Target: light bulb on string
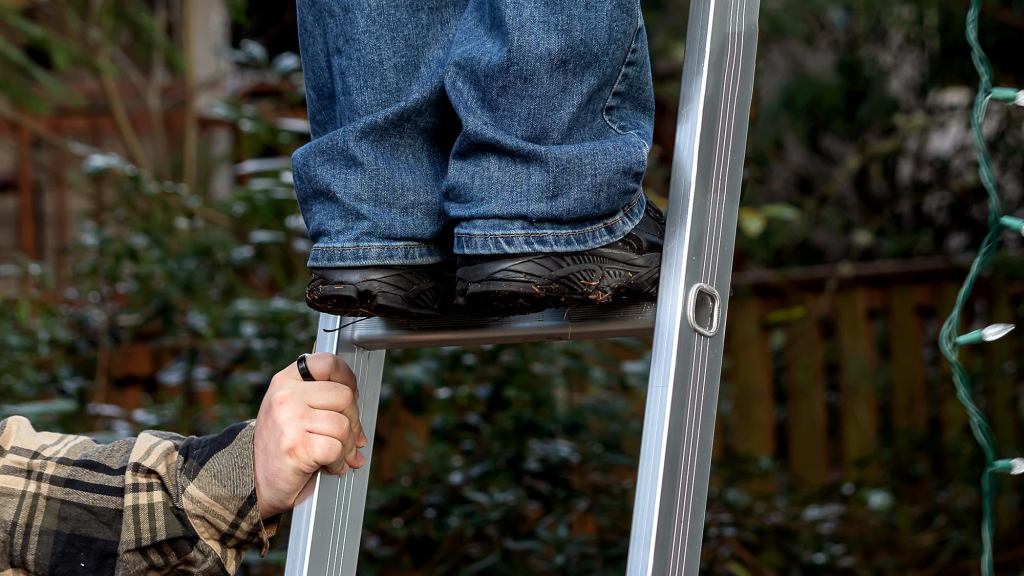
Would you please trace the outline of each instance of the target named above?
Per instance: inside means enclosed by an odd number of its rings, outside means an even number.
[[[1000,217],[999,221],[1002,226],[1010,231],[1015,232],[1024,236],[1024,219],[1013,216],[1005,215]]]
[[[992,99],[1001,102],[1012,104],[1019,106],[1024,106],[1024,90],[1019,90],[1015,88],[1005,87],[992,87],[990,94]]]
[[[1020,475],[1024,474],[1024,458],[1018,457],[1017,458],[998,460],[994,461],[991,466],[992,471],[1012,475]]]
[[[980,329],[961,335],[956,338],[956,342],[959,346],[978,344],[997,340],[1005,336],[1015,329],[1015,325],[1004,323],[996,323]]]

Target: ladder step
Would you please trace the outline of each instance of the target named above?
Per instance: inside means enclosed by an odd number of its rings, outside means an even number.
[[[501,318],[483,318],[478,315],[451,314],[436,318],[422,318],[407,320],[364,319],[322,315],[319,329],[337,337],[340,327],[344,328],[344,341],[366,350],[372,350],[533,342],[538,341],[586,340],[632,336],[649,336],[653,331],[656,306],[654,302],[624,304],[599,304],[563,309],[552,309],[533,314]]]

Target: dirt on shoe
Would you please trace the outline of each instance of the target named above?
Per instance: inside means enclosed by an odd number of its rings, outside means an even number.
[[[491,257],[462,257],[456,275],[457,304],[481,313],[492,312],[503,315],[531,313],[554,307],[568,307],[591,303],[599,304],[629,300],[652,300],[657,293],[665,225],[664,215],[649,201],[641,222],[620,240],[591,250],[571,253],[546,253]]]

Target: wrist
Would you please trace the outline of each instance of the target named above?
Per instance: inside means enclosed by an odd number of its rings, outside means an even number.
[[[254,479],[256,498],[256,506],[261,520],[265,520],[280,515],[284,510],[273,504],[272,499],[266,493],[261,481],[259,473],[254,475]]]

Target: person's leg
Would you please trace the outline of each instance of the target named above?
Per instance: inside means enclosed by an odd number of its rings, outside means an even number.
[[[654,208],[647,208],[641,185],[650,145],[653,120],[653,94],[646,36],[638,0],[613,0],[602,3],[581,3],[576,0],[471,0],[459,25],[444,78],[445,91],[463,126],[452,150],[445,184],[445,213],[456,224],[454,250],[460,257],[460,294],[477,293],[484,302],[502,292],[578,296],[604,301],[622,292],[651,293],[656,286],[663,222]],[[646,223],[636,238],[625,239],[647,213]],[[595,252],[618,243],[618,248],[595,259]],[[537,256],[568,253],[579,255],[570,258]]]
[[[389,307],[399,312],[422,313],[435,310],[451,281],[443,277],[444,262],[452,259],[442,206],[442,186],[447,170],[448,156],[459,127],[443,90],[442,77],[456,23],[464,10],[466,0],[343,2],[332,0],[298,0],[298,25],[308,108],[313,140],[293,154],[295,189],[313,244],[308,263],[314,274],[306,299],[316,309],[341,314],[373,314]]]

